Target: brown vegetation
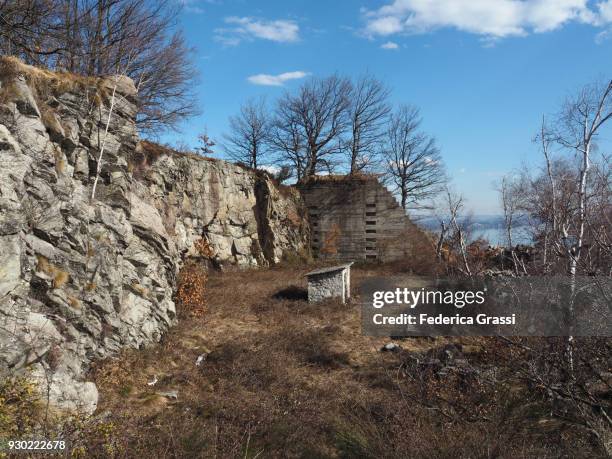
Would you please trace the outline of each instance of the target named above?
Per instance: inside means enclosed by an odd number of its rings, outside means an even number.
[[[59,267],[49,261],[46,257],[39,255],[37,258],[37,270],[46,274],[51,277],[52,281],[53,288],[60,288],[64,286],[70,279],[69,273],[63,270]]]
[[[36,387],[28,377],[20,376],[13,376],[11,377],[5,377],[0,380],[0,435],[6,439],[16,439],[22,436],[30,434],[35,427],[36,421],[41,416],[41,396]]]
[[[197,316],[201,316],[205,313],[207,300],[206,293],[206,284],[208,276],[206,269],[202,264],[194,260],[189,260],[180,271],[177,286],[176,299],[179,318],[183,318]]]
[[[573,412],[561,398],[549,398],[547,367],[541,356],[562,356],[562,349],[551,340],[534,340],[515,344],[494,338],[465,338],[460,340],[420,338],[402,340],[400,352],[379,352],[386,339],[365,337],[361,334],[358,301],[344,305],[334,300],[311,305],[300,295],[286,294],[288,284],[298,293],[303,287],[305,269],[285,268],[210,276],[207,285],[208,314],[182,321],[159,345],[142,351],[127,351],[121,359],[100,364],[93,376],[101,391],[100,413],[107,413],[103,429],[83,429],[82,436],[75,437],[74,446],[88,457],[112,456],[117,457],[489,457],[558,457],[571,451],[574,457],[593,457],[603,454],[591,431],[576,425],[576,419],[562,419]],[[608,346],[605,342],[588,348],[593,362],[605,362]],[[373,272],[360,269],[353,271],[354,285]],[[172,390],[179,394],[176,400],[160,394]],[[407,276],[406,286],[423,281]],[[102,421],[95,416],[90,425]],[[375,274],[385,272],[381,265]]]
[[[379,176],[378,174],[370,174],[358,172],[351,175],[339,174],[318,175],[308,176],[303,178],[302,183],[306,184],[313,182],[352,182],[369,181],[378,180]]]
[[[200,238],[194,242],[194,247],[195,245],[196,250],[200,256],[206,259],[210,259],[214,257],[215,254],[213,249],[209,242],[204,238]]]
[[[101,82],[104,79],[83,76],[63,71],[53,71],[40,67],[25,64],[18,58],[11,56],[0,56],[0,78],[7,81],[13,80],[19,76],[23,76],[30,87],[35,91],[35,95],[43,101],[48,97],[52,95],[60,95],[70,91],[74,91],[92,88],[96,88],[98,92],[104,92]]]

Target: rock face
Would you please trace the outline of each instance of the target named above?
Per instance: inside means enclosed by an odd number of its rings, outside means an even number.
[[[139,347],[157,340],[177,320],[173,295],[178,271],[186,257],[199,256],[198,241],[206,241],[213,253],[213,263],[220,265],[256,266],[277,263],[285,251],[298,251],[308,246],[308,229],[298,195],[277,188],[267,177],[221,161],[160,151],[153,162],[146,145],[139,143],[134,121],[137,95],[133,84],[127,77],[93,80],[49,73],[9,59],[0,58],[0,370],[4,373],[24,372],[40,382],[54,406],[91,413],[97,405],[96,385],[83,379],[91,360],[107,357],[124,347]],[[93,198],[92,189],[99,168],[99,179]]]

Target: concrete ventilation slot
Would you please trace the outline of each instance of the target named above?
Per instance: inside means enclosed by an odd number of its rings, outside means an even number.
[[[376,212],[375,211],[373,212],[366,212],[366,217],[374,217],[376,216]]]
[[[366,221],[366,225],[376,225],[376,221]]]

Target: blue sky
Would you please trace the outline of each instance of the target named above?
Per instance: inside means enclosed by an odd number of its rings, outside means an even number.
[[[412,103],[421,109],[424,130],[436,137],[455,187],[466,196],[468,207],[479,213],[499,212],[498,198],[491,185],[499,177],[524,163],[536,164],[539,159],[537,149],[532,140],[543,115],[556,112],[566,96],[585,84],[610,75],[612,68],[612,0],[590,1],[580,0],[397,0],[362,2],[343,0],[307,1],[183,0],[182,26],[189,44],[195,48],[195,57],[200,74],[197,91],[202,114],[183,124],[180,134],[169,134],[161,140],[170,141],[182,140],[195,146],[197,134],[205,129],[214,140],[219,140],[227,128],[228,117],[238,111],[241,103],[250,97],[264,95],[271,102],[286,90],[291,91],[300,85],[303,75],[325,76],[336,72],[350,77],[369,72],[385,82],[392,90],[392,103]]]

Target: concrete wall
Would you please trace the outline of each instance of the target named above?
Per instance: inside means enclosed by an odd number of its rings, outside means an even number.
[[[313,253],[320,258],[338,259],[344,261],[364,260],[388,262],[398,260],[411,255],[413,236],[423,237],[420,230],[412,223],[391,193],[374,176],[365,176],[353,178],[332,176],[328,177],[318,177],[298,186],[308,209],[311,226],[311,241]]]

